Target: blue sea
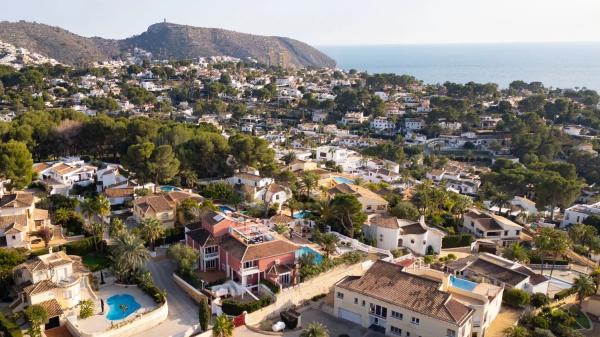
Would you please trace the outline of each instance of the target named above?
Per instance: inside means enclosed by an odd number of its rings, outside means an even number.
[[[547,86],[566,88],[585,87],[600,91],[600,42],[590,42],[588,43],[518,43],[496,44],[446,44],[424,45],[346,46],[323,46],[318,48],[337,61],[338,67],[346,70],[355,69],[375,73],[391,73],[412,75],[427,83],[441,83],[448,81],[463,83],[471,81],[496,83],[505,88],[512,80],[541,81]]]

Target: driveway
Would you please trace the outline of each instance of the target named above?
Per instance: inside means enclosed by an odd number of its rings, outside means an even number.
[[[314,322],[319,322],[326,326],[329,331],[329,336],[336,337],[342,334],[346,334],[351,337],[383,337],[384,335],[367,329],[353,323],[333,316],[320,310],[311,308],[301,312],[301,323],[303,328]],[[254,332],[243,326],[238,328],[234,332],[234,337],[254,337],[265,336],[267,335]],[[297,337],[301,335],[302,330],[300,329],[295,331],[288,331],[284,333],[283,337]]]
[[[195,331],[195,327],[198,323],[198,313],[197,309],[198,305],[182,290],[173,281],[172,274],[175,269],[174,265],[162,255],[149,261],[147,267],[151,273],[156,285],[167,292],[167,300],[169,312],[167,320],[155,327],[133,337],[147,337],[151,336],[170,337],[185,337],[189,336]]]

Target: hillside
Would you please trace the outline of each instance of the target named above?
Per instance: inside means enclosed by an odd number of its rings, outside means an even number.
[[[123,40],[102,39],[98,37],[88,38],[77,35],[61,28],[43,24],[20,21],[21,22],[0,22],[0,40],[55,59],[63,63],[76,64],[112,59],[136,46],[153,53],[157,59],[181,59],[206,56],[224,55],[242,58],[251,57],[263,63],[299,67],[311,66],[322,67],[335,67],[335,61],[316,49],[302,42],[284,37],[260,36],[213,28],[204,28],[168,23],[159,23],[150,26],[146,32]]]

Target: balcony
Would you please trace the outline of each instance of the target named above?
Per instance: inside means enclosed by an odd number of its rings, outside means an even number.
[[[203,255],[203,259],[206,260],[211,260],[219,257],[219,253],[217,252],[213,253],[206,253]]]

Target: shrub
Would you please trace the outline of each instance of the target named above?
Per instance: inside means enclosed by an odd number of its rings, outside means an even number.
[[[199,304],[199,322],[200,326],[203,331],[207,331],[211,317],[211,312],[208,303],[206,299],[202,299]]]
[[[94,237],[86,237],[84,239],[67,243],[60,248],[64,248],[67,254],[71,255],[75,255],[82,256],[96,251],[94,244]]]
[[[544,329],[548,329],[549,327],[549,320],[546,318],[542,316],[539,315],[532,318],[532,324],[537,328]]]
[[[83,319],[90,317],[94,314],[94,303],[93,301],[88,299],[89,300],[83,300],[79,302],[80,306],[80,312],[79,316],[82,320]]]
[[[434,248],[430,245],[428,245],[426,250],[426,254],[424,255],[434,255],[435,253]]]
[[[261,281],[260,279],[260,283],[266,286],[275,294],[279,293],[280,292],[280,288],[279,285],[276,284],[270,280],[266,279],[262,279]]]
[[[552,331],[545,329],[535,328],[533,332],[532,337],[555,337],[554,333],[552,333]]]
[[[542,293],[534,293],[530,298],[530,304],[537,308],[544,306],[550,303],[550,299],[546,294]]]
[[[313,296],[311,299],[311,301],[315,302],[322,298],[326,297],[328,295],[326,294],[320,294]]]
[[[554,297],[555,300],[561,300],[575,293],[576,292],[573,288],[569,288],[560,291],[555,294]]]
[[[453,248],[470,246],[473,241],[474,241],[474,237],[470,234],[461,234],[459,235],[449,235],[443,238],[442,241],[442,248]]]
[[[23,337],[22,333],[20,329],[15,322],[7,318],[4,314],[0,313],[0,332],[4,335],[8,337]]]
[[[403,248],[395,248],[397,249],[393,249],[390,251],[393,257],[396,258],[397,258],[404,255],[405,253],[405,252]]]
[[[529,304],[530,299],[528,293],[522,290],[513,288],[511,289],[505,290],[503,297],[503,302],[508,305],[514,307],[520,307]]]
[[[258,310],[271,304],[271,297],[264,297],[260,299],[252,302],[242,303],[229,299],[223,300],[222,305],[222,312],[228,315],[237,316],[245,312],[250,313]]]

